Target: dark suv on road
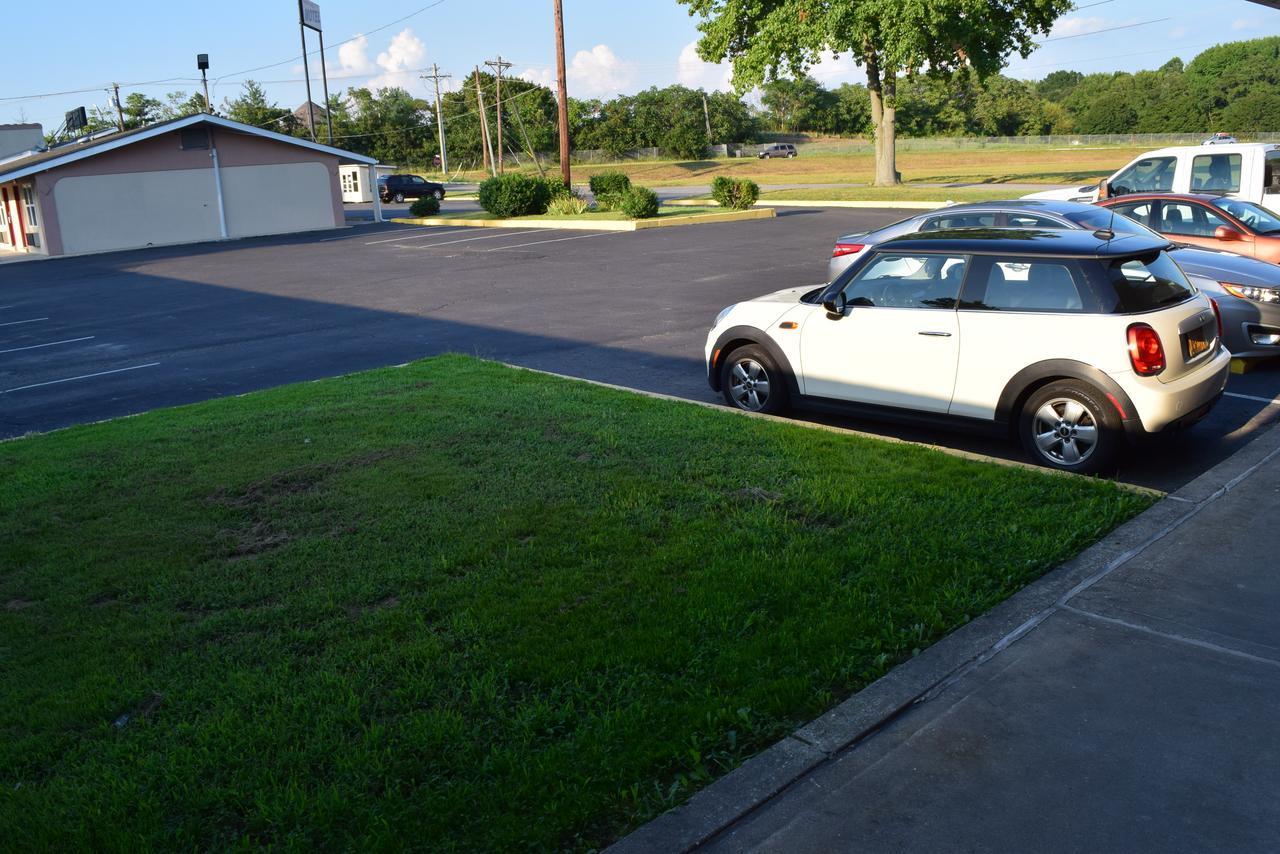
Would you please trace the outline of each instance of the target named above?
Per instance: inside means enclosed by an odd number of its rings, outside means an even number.
[[[444,200],[445,190],[442,184],[427,181],[419,176],[415,175],[402,174],[379,177],[378,182],[380,199],[384,202],[401,202],[411,198],[420,198],[432,196],[438,200]]]
[[[783,157],[788,158],[795,158],[797,155],[797,149],[793,144],[785,143],[778,143],[764,146],[758,153],[758,158],[763,159]]]

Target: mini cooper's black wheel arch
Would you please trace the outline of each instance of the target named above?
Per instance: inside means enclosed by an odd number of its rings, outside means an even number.
[[[1099,369],[1084,363],[1072,360],[1047,360],[1027,366],[1012,377],[1006,385],[998,401],[995,416],[996,421],[1008,425],[1010,430],[1015,430],[1021,410],[1027,399],[1038,389],[1051,382],[1059,380],[1075,380],[1087,383],[1097,388],[1114,408],[1127,436],[1132,439],[1143,435],[1145,431],[1130,398],[1116,382]]]
[[[727,330],[718,338],[714,347],[712,361],[708,368],[708,382],[714,391],[721,392],[721,368],[725,359],[732,351],[744,346],[753,345],[763,348],[770,356],[782,374],[788,391],[793,398],[800,395],[798,381],[789,362],[777,344],[754,328],[745,326],[737,326]]]

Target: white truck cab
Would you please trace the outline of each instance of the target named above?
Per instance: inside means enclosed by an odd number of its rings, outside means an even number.
[[[1261,204],[1280,214],[1280,143],[1238,143],[1228,145],[1171,147],[1145,153],[1097,185],[1090,185],[1036,193],[1023,197],[1030,199],[1050,199],[1093,203],[1100,198],[1143,192],[1181,193],[1220,192],[1228,196]]]

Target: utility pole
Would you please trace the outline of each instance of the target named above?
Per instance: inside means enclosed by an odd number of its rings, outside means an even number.
[[[114,93],[114,102],[116,107],[118,119],[118,127],[119,131],[123,132],[125,128],[124,123],[124,119],[121,101],[120,102],[119,83],[113,83],[112,86]]]
[[[562,0],[554,0],[554,12],[557,59],[557,76],[559,135],[560,158],[562,178],[566,186],[571,186],[570,150],[564,40]]]
[[[503,61],[500,55],[495,60],[485,61],[486,65],[496,70],[496,98],[497,120],[497,164],[499,173],[503,172],[503,140],[501,84],[503,70],[512,66],[512,63]]]
[[[450,74],[440,74],[437,63],[433,63],[431,75],[420,75],[420,79],[429,79],[434,82],[435,88],[436,119],[441,156],[441,166],[443,174],[447,177],[448,173],[447,155],[444,122],[441,105],[440,90],[440,80],[451,78]]]
[[[497,174],[494,163],[487,121],[487,113],[485,109],[482,93],[480,73],[476,65],[475,70],[475,80],[482,139],[482,155],[484,159],[484,167],[494,175]]]
[[[705,92],[702,95],[702,102],[704,110],[704,116],[708,145],[712,144],[712,135],[707,98]]]

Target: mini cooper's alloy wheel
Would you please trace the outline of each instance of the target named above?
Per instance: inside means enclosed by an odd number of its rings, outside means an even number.
[[[784,408],[786,399],[786,388],[781,374],[767,354],[759,347],[749,346],[733,351],[726,359],[722,368],[722,388],[726,401],[734,407],[751,412],[775,413]]]
[[[1111,465],[1120,440],[1118,423],[1111,408],[1105,405],[1103,395],[1086,384],[1074,382],[1057,382],[1039,390],[1028,399],[1022,411],[1020,429],[1024,446],[1038,463],[1054,468],[1077,472],[1098,472]]]

